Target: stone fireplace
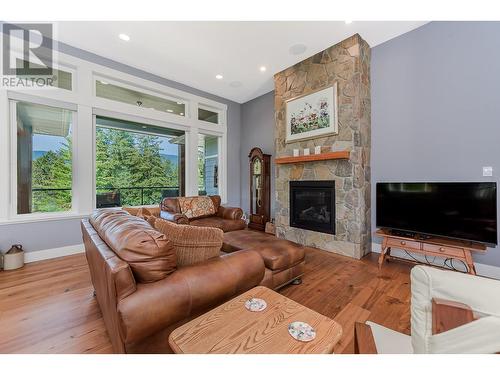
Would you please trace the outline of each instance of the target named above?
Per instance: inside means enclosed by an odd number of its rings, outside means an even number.
[[[275,158],[291,156],[294,150],[308,148],[313,151],[315,146],[322,146],[325,151],[333,146],[334,151],[350,151],[349,159],[329,160],[284,164],[277,164],[275,186],[276,192],[275,215],[277,236],[302,244],[353,257],[359,258],[371,251],[370,202],[370,51],[368,44],[357,34],[275,75]],[[286,143],[285,101],[330,86],[337,81],[338,91],[338,134],[323,137]],[[292,196],[297,192],[291,187],[297,182],[306,183],[315,182],[333,184],[333,203],[316,196],[302,192],[300,197]],[[319,223],[330,215],[331,221],[327,229],[326,222]],[[310,223],[316,220],[316,225]]]
[[[290,226],[296,228],[300,228],[323,233],[335,234],[335,181],[290,181]]]

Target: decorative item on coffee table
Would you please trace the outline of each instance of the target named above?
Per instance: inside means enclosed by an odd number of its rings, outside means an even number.
[[[249,155],[250,169],[250,211],[248,228],[264,231],[266,222],[268,222],[270,217],[270,161],[271,155],[264,154],[260,148],[255,147],[251,150]]]

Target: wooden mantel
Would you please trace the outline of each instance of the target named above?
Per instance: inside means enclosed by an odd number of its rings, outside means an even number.
[[[276,164],[280,164],[301,163],[308,162],[329,160],[342,159],[350,159],[350,151],[336,151],[334,152],[330,152],[318,154],[314,154],[305,156],[296,156],[276,158],[275,161]]]

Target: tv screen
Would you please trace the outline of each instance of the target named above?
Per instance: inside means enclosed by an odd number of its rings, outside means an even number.
[[[445,182],[429,182],[425,183],[377,183],[376,190],[376,226],[384,228],[428,235],[440,236],[492,245],[497,245],[497,191],[496,182],[467,182],[463,183]]]

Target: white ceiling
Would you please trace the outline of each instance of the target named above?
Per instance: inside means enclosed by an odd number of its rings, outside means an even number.
[[[237,22],[123,21],[66,21],[58,22],[56,39],[71,45],[184,84],[240,103],[245,102],[272,90],[274,74],[356,33],[360,34],[372,47],[420,26],[427,22],[379,21],[359,21],[348,24],[342,21],[307,22],[303,21],[249,22]],[[301,55],[294,55],[289,52],[291,45],[302,44],[308,47]],[[126,42],[117,37],[121,32],[130,36],[130,41]],[[218,74],[223,75],[223,79],[218,80],[214,77]],[[267,69],[264,73],[258,69],[265,65]],[[241,82],[236,88],[234,82]]]

